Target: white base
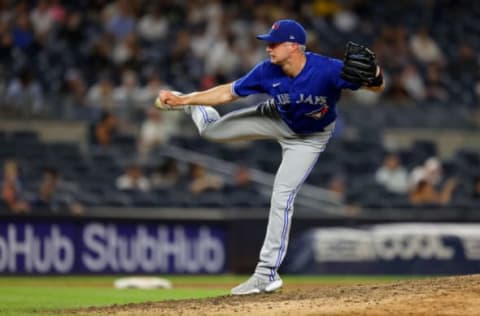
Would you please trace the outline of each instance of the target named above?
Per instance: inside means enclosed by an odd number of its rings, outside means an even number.
[[[117,289],[158,289],[162,288],[165,289],[169,289],[173,287],[170,281],[162,278],[156,277],[125,277],[127,278],[116,279],[113,286]]]

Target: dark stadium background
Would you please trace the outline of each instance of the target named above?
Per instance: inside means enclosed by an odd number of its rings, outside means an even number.
[[[395,222],[477,222],[480,218],[480,72],[479,65],[480,3],[476,1],[253,1],[4,1],[0,2],[0,157],[1,173],[0,222],[110,221],[179,224],[205,223],[220,226],[227,234],[226,241],[230,246],[228,270],[250,271],[263,237],[273,175],[281,159],[279,146],[273,141],[227,144],[215,144],[199,138],[188,117],[178,112],[157,112],[151,108],[159,90],[165,87],[184,92],[203,89],[235,80],[266,56],[264,46],[254,36],[267,31],[274,20],[288,17],[300,21],[308,31],[307,50],[342,58],[345,45],[350,40],[366,45],[375,52],[384,74],[387,89],[379,95],[363,92],[345,92],[338,107],[339,117],[334,137],[298,197],[292,238],[311,227],[353,225]],[[386,156],[391,154],[399,159],[406,182],[394,191],[379,182],[376,175]],[[223,113],[264,100],[263,95],[218,108]],[[130,176],[138,179],[133,186]]]

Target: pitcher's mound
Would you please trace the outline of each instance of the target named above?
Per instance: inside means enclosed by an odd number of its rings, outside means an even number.
[[[214,298],[137,304],[77,310],[78,314],[107,315],[250,315],[346,315],[423,315],[427,316],[438,315],[480,315],[480,274],[469,276],[443,277],[373,285],[337,286],[302,289],[287,283],[282,291],[278,293],[238,297],[234,296],[226,296]]]

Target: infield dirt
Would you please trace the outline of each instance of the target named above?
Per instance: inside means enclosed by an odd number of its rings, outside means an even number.
[[[303,287],[293,284],[286,284],[283,290],[278,293],[246,296],[226,296],[204,299],[155,302],[137,304],[117,305],[108,307],[83,309],[68,312],[79,315],[137,315],[141,316],[160,315],[248,315],[252,316],[263,315],[343,315],[392,315],[450,315],[461,316],[480,315],[480,275],[445,277],[387,283],[349,286],[335,286]]]

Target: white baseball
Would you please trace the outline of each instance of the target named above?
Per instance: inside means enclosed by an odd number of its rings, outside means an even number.
[[[161,97],[157,97],[155,102],[155,106],[158,108],[163,108],[163,104],[160,98]]]
[[[167,104],[165,104],[161,101],[160,97],[157,97],[155,101],[155,107],[161,110],[170,110],[171,108],[171,106]]]
[[[172,108],[173,107],[167,104],[163,104],[163,103],[160,98],[161,97],[157,97],[155,101],[155,107],[162,110],[171,110]],[[172,91],[173,94],[178,95],[182,95],[182,93],[177,91]]]

